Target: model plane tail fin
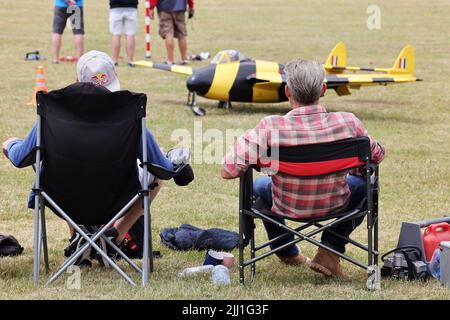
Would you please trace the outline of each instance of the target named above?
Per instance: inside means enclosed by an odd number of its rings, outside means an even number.
[[[347,59],[346,48],[345,44],[342,42],[338,42],[331,52],[328,57],[325,64],[324,65],[325,70],[329,73],[343,73],[345,69],[347,61],[345,60]]]
[[[339,42],[332,51],[329,56],[326,63],[324,65],[327,74],[340,74],[345,72],[343,71],[359,72],[357,71],[376,72],[385,73],[393,75],[397,74],[402,75],[414,75],[415,61],[414,50],[412,46],[408,45],[404,47],[398,56],[392,68],[369,68],[349,66],[346,65],[346,49],[343,42]]]
[[[398,56],[392,68],[389,69],[388,73],[391,74],[407,74],[414,75],[415,61],[414,48],[410,45],[406,45],[402,50]]]

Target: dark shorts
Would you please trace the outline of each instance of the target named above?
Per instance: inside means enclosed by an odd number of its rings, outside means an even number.
[[[185,12],[182,11],[178,12],[166,12],[162,11],[158,12],[159,20],[159,35],[164,39],[169,35],[178,38],[182,38],[187,36],[186,22],[185,16]]]
[[[70,7],[66,8],[60,7],[54,7],[53,32],[57,34],[63,34],[65,28],[67,23],[67,19],[71,19],[72,30],[73,34],[78,35],[84,35],[84,22],[83,7],[73,7],[75,8]]]

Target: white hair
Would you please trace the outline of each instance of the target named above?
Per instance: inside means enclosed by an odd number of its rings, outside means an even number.
[[[322,92],[324,77],[325,79],[325,71],[322,65],[316,61],[298,59],[287,63],[284,69],[285,75],[286,73],[287,84],[292,94],[292,98],[299,103],[303,105],[310,105],[316,103],[319,99]]]

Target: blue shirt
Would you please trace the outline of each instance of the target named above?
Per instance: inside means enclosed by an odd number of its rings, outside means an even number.
[[[7,147],[8,155],[9,159],[15,167],[22,168],[29,166],[35,163],[35,153],[37,130],[36,124],[25,139],[25,140],[18,139],[10,142]],[[162,153],[158,144],[150,131],[147,129],[147,152],[148,161],[163,167],[169,170],[173,170],[173,163]],[[138,151],[138,157],[142,162],[142,141],[140,144]]]
[[[7,147],[8,157],[15,167],[22,168],[29,166],[35,163],[35,154],[37,131],[37,126],[35,125],[25,139],[25,140],[18,139],[10,142]],[[149,162],[159,165],[169,170],[173,170],[173,164],[162,152],[151,132],[147,130],[147,158]],[[31,192],[28,203],[29,208],[34,208],[34,192]],[[138,150],[138,157],[142,162],[142,141],[140,141],[140,145]]]
[[[186,11],[187,5],[187,0],[159,0],[157,6],[159,12],[163,12],[161,11],[168,12],[182,12]]]
[[[68,6],[68,2],[65,0],[55,0],[55,6],[58,7],[67,8]],[[81,7],[83,6],[83,0],[76,0],[76,6]]]

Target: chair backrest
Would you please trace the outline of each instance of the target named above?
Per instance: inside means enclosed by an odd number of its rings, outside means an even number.
[[[99,225],[107,222],[136,194],[140,187],[136,162],[142,130],[141,119],[146,115],[146,95],[133,93],[128,91],[108,92],[94,88],[92,84],[84,83],[80,94],[66,89],[38,94],[38,113],[41,118],[41,147],[43,151],[43,168],[41,178],[41,187],[76,223],[90,225]]]
[[[263,163],[259,162],[258,166],[262,168],[268,168],[275,169],[275,171],[294,176],[309,177],[321,176],[336,172],[343,171],[362,166],[371,160],[371,154],[370,141],[368,137],[359,137],[326,143],[305,145],[279,148],[277,159],[271,159]],[[274,153],[269,150],[268,155]]]

